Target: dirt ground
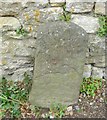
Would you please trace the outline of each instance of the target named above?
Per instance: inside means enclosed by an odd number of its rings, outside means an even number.
[[[106,80],[103,80],[103,85],[102,89],[98,91],[98,93],[94,98],[88,97],[84,95],[80,94],[79,99],[77,104],[72,105],[72,115],[66,115],[62,118],[107,118],[107,98],[106,93],[107,89],[106,84]],[[43,109],[41,115],[42,116],[50,111],[47,109]],[[28,116],[28,112],[25,116],[27,117],[31,117],[35,118],[35,116],[29,113],[29,114]]]

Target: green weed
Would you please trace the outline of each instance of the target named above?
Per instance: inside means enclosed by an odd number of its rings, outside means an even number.
[[[53,103],[52,105],[51,103],[50,110],[50,114],[52,114],[56,117],[54,118],[62,118],[64,115],[67,108],[67,107],[59,103]]]
[[[28,34],[28,30],[27,32],[22,26],[20,29],[19,27],[16,31],[16,34],[19,35],[26,36]]]
[[[62,21],[64,21],[69,22],[71,19],[71,13],[67,11],[66,10],[66,6],[64,4],[63,9],[63,13],[64,14],[60,15],[59,19]]]
[[[102,87],[102,79],[94,79],[91,77],[89,78],[84,78],[81,86],[80,93],[86,94],[86,95],[91,97],[95,97],[95,96],[97,92],[97,90],[101,89]]]
[[[98,31],[98,35],[101,37],[107,36],[107,16],[101,16],[100,15],[99,20],[100,27]]]
[[[8,116],[12,118],[19,118],[21,115],[21,111],[20,109],[21,105],[25,105],[24,104],[28,99],[28,94],[29,92],[27,88],[28,84],[30,80],[29,76],[25,73],[25,77],[24,82],[17,82],[9,81],[4,78],[2,80],[0,88],[0,99],[1,103],[0,108],[0,113],[1,117],[6,117]]]

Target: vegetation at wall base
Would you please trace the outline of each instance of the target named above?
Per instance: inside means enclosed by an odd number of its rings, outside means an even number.
[[[56,117],[54,118],[62,118],[64,115],[67,108],[68,107],[59,103],[52,103],[50,107],[50,114],[52,114]]]
[[[23,113],[24,115],[24,117],[30,115],[30,118],[43,118],[42,113],[42,108],[36,106],[36,107],[33,108],[35,109],[31,109],[31,106],[28,101],[29,94],[31,87],[31,80],[29,76],[25,73],[24,75],[25,77],[23,81],[24,82],[19,81],[15,82],[7,80],[4,78],[2,79],[2,83],[0,85],[0,102],[1,100],[0,109],[0,116],[4,117],[13,118],[18,118],[23,117]],[[81,94],[86,94],[86,98],[87,96],[92,98],[96,96],[98,90],[101,90],[102,86],[102,79],[94,79],[91,77],[87,78],[84,78],[81,86],[80,93]],[[54,103],[56,102],[52,103],[50,107],[47,112],[47,113],[44,114],[44,118],[49,118],[49,119],[53,117],[56,118],[63,118],[65,115],[65,111],[66,113],[67,106],[65,106],[60,103]]]
[[[9,81],[4,78],[2,79],[2,83],[0,85],[0,102],[1,100],[0,109],[0,116],[4,117],[7,116],[13,118],[19,118],[21,115],[21,106],[25,105],[28,99],[28,95],[29,91],[28,89],[29,89],[28,85],[30,85],[30,80],[29,76],[25,73],[25,77],[23,81],[24,82],[19,82],[19,81],[17,82]]]
[[[95,79],[91,77],[88,78],[83,78],[83,81],[81,86],[80,93],[85,94],[87,96],[92,97],[96,97],[94,96],[98,93],[96,92],[102,88],[102,79]]]
[[[100,26],[98,31],[98,35],[101,37],[106,37],[107,35],[107,16],[99,16],[99,24]]]

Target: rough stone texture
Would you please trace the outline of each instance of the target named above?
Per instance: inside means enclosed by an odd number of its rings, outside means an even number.
[[[36,0],[35,2],[43,4],[48,4],[48,0]],[[30,1],[31,0],[29,0],[29,1]]]
[[[99,36],[94,34],[90,34],[89,37],[89,46],[93,43],[97,44],[99,42],[105,42],[105,37],[99,37]]]
[[[98,16],[94,17],[93,16],[93,12],[103,15],[105,14],[105,3],[107,0],[99,0],[95,1],[87,0],[89,1],[83,0],[66,0],[66,2],[62,0],[54,0],[49,1],[51,2],[50,4],[48,0],[0,0],[0,15],[2,19],[0,17],[0,26],[1,26],[0,30],[2,31],[0,35],[4,37],[0,39],[0,67],[3,68],[3,75],[9,75],[9,77],[14,74],[16,70],[26,68],[32,69],[30,68],[35,65],[33,63],[34,55],[35,51],[36,53],[36,42],[38,26],[44,22],[57,21],[59,20],[59,16],[62,15],[63,11],[62,5],[66,4],[67,9],[65,10],[69,9],[69,12],[71,7],[74,7],[71,12],[72,12],[72,16],[75,16],[71,22],[73,21],[84,28],[87,32],[87,33],[91,33],[89,38],[86,56],[86,64],[90,66],[95,67],[99,69],[105,68],[107,66],[105,63],[105,38],[101,38],[96,34],[95,34],[97,31],[99,26],[98,21]],[[26,36],[18,35],[17,36],[15,30],[20,27],[20,24],[24,26],[22,27],[30,33]],[[93,7],[93,2],[96,2],[95,7]],[[21,78],[18,74],[18,78]],[[3,25],[5,22],[6,26]],[[16,45],[16,49],[15,47],[14,45]],[[89,68],[89,72],[90,74],[90,70]],[[104,76],[102,77],[105,77],[105,73]]]
[[[97,2],[95,6],[95,13],[97,14],[106,15],[106,3],[104,2]]]
[[[19,20],[13,17],[0,17],[0,28],[2,28],[4,26],[11,26],[16,29],[20,27],[20,22],[18,21]]]
[[[33,58],[31,57],[34,57],[35,47],[35,39],[32,39],[26,36],[24,37],[17,36],[14,31],[6,31],[8,32],[3,32],[2,45],[2,65],[3,71],[2,75],[6,77],[6,78],[10,80],[10,79],[15,81],[18,80],[23,80],[24,74],[27,71],[28,74],[33,75],[31,74],[33,66],[34,62],[33,64]]]
[[[107,79],[107,66],[104,70],[104,79]]]
[[[42,22],[47,21],[54,21],[59,20],[59,16],[63,13],[63,8],[61,7],[52,7],[54,8],[50,8],[40,9],[40,11],[42,15],[40,16],[42,16],[41,19]]]
[[[103,37],[99,37],[95,35],[91,34],[90,36],[89,34],[89,41],[88,45],[89,49],[89,54],[88,52],[89,56],[87,56],[87,63],[89,64],[90,63],[97,67],[103,68],[102,67],[104,68],[105,66],[105,52],[106,54],[105,47],[106,47],[105,42],[105,38]]]
[[[102,68],[93,67],[92,70],[92,77],[95,78],[103,78],[104,74],[104,68],[100,69]]]
[[[86,61],[87,64],[94,64],[105,63],[105,56],[89,56]]]
[[[91,12],[93,8],[94,4],[95,3],[90,2],[92,3],[86,2],[69,2],[71,3],[67,2],[66,7],[66,11],[68,11],[72,13],[84,13]]]
[[[15,16],[16,17],[20,12],[22,8],[22,6],[21,2],[8,2],[10,1],[6,2],[4,2],[4,1],[0,3],[1,4],[0,7],[0,16],[11,16],[9,17],[13,16],[14,17]]]
[[[88,38],[86,33],[84,30],[73,23],[69,24],[65,22],[55,22],[51,23],[48,23],[39,27],[38,31],[37,40],[36,46],[37,44],[37,51],[35,57],[35,64],[34,73],[33,84],[29,99],[32,104],[41,106],[42,107],[49,107],[52,102],[59,102],[63,104],[69,105],[73,103],[77,102],[79,94],[79,90],[81,83],[84,65],[85,61],[85,57],[87,45]]]
[[[104,42],[92,43],[90,46],[90,56],[104,56],[105,54],[105,40]]]
[[[86,16],[82,15],[84,16],[80,15],[72,15],[71,18],[72,18],[72,22],[73,22],[78,25],[82,27],[87,33],[96,33],[97,32],[99,27],[98,18],[97,18]]]
[[[66,1],[67,0],[50,0],[50,2],[49,2],[52,7],[56,7],[63,6]]]
[[[22,81],[24,79],[24,75],[25,71],[29,76],[32,76],[33,71],[33,67],[28,67],[30,68],[24,68],[16,70],[12,76],[11,77],[12,80],[18,81]]]
[[[90,65],[86,65],[85,64],[84,69],[83,77],[86,77],[87,78],[91,76],[92,66]]]
[[[50,0],[50,3],[62,3],[66,1],[67,0]]]

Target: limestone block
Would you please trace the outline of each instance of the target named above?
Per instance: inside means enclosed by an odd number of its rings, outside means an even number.
[[[23,9],[22,4],[21,2],[15,1],[17,2],[13,1],[13,2],[9,0],[8,2],[4,2],[4,1],[0,3],[1,4],[0,7],[0,16],[7,16],[14,17],[15,16],[16,18],[21,11]]]
[[[14,57],[6,57],[1,60],[7,61],[6,62],[6,64],[2,64],[3,69],[5,70],[9,69],[8,70],[15,72],[14,71],[21,68],[32,67],[33,67],[33,62],[31,58],[25,58],[21,57],[23,58],[19,57],[20,58]]]
[[[101,43],[105,42],[105,37],[99,37],[98,35],[90,34],[89,37],[89,47],[92,43],[96,44],[100,42],[100,43],[103,42]]]
[[[31,67],[27,68],[24,68],[16,70],[12,76],[11,75],[11,80],[16,81],[22,81],[24,79],[24,75],[25,71],[32,79],[33,67],[29,68]]]
[[[92,43],[90,46],[90,51],[89,55],[92,56],[104,56],[105,54],[105,40],[104,42]]]
[[[71,17],[71,21],[83,28],[87,33],[96,33],[98,31],[99,25],[98,18],[95,18],[90,16],[78,15],[72,15]]]
[[[65,2],[65,0],[50,0],[50,3],[61,3]]]
[[[95,5],[95,13],[98,14],[106,15],[106,3],[104,2],[97,2]]]
[[[92,77],[95,78],[103,78],[104,74],[104,68],[100,68],[94,67],[92,69]]]
[[[65,4],[66,0],[50,0],[50,5],[53,7],[58,7],[64,5],[64,2]]]
[[[86,63],[89,64],[96,64],[105,63],[105,56],[100,56],[102,55],[98,56],[90,56],[86,59]]]
[[[107,66],[104,70],[104,79],[107,79]]]
[[[4,26],[11,26],[15,29],[19,28],[21,26],[19,21],[17,21],[19,20],[14,17],[0,17],[0,28],[2,28]]]
[[[41,15],[42,13],[41,18],[42,23],[43,22],[48,21],[52,21],[59,20],[59,16],[63,13],[63,8],[61,7],[52,7],[50,8],[40,9]]]
[[[67,2],[66,5],[66,11],[68,11],[72,13],[84,13],[91,12],[93,8],[94,4],[93,2]]]
[[[86,65],[85,64],[84,69],[83,77],[86,77],[87,78],[91,76],[92,66],[90,65]]]

